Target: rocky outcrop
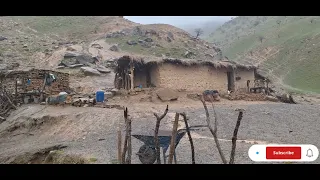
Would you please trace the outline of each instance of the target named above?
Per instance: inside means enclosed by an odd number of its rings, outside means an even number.
[[[101,74],[99,71],[90,67],[81,67],[81,72],[82,72],[87,76],[100,76]]]

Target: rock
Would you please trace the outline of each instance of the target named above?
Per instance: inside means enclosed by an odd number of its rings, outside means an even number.
[[[55,46],[52,48],[57,49],[59,48],[59,46]]]
[[[0,36],[0,41],[8,40],[7,39],[7,38],[3,36]]]
[[[130,40],[126,42],[128,43],[126,44],[131,45],[137,45],[137,42],[132,40]]]
[[[149,42],[153,42],[152,38],[147,38],[143,41]]]
[[[89,66],[92,64],[94,64],[98,61],[100,61],[96,58],[86,54],[82,54],[71,52],[67,52],[64,57],[64,59],[60,62],[68,66],[76,64],[81,64]]]
[[[110,91],[112,92],[116,92],[115,93],[119,91],[118,89],[114,88]]]
[[[80,56],[80,54],[75,52],[66,52],[64,56],[64,58],[70,58]]]
[[[27,48],[28,46],[29,45],[25,44],[24,43],[23,48]]]
[[[184,57],[189,58],[190,58],[195,55],[194,53],[190,51],[186,51],[184,55]]]
[[[100,73],[111,73],[111,70],[107,68],[105,68],[101,66],[96,68]]]
[[[172,39],[169,37],[167,37],[167,41],[170,42],[172,42]]]
[[[114,45],[110,47],[109,50],[118,52],[119,50],[118,45]]]
[[[139,39],[138,41],[139,43],[143,43],[144,41]]]
[[[99,71],[90,67],[81,67],[81,70],[85,75],[90,76],[100,76],[101,74]]]
[[[272,96],[266,96],[266,100],[274,102],[278,102],[280,100],[276,97]]]
[[[170,39],[174,40],[175,39],[174,36],[172,32],[168,32],[167,34]]]
[[[94,43],[94,44],[91,45],[91,47],[99,49],[100,49],[104,48],[99,44]]]
[[[173,101],[178,99],[178,93],[173,90],[164,88],[165,89],[159,89],[156,93],[160,100],[165,101]]]
[[[209,57],[214,58],[214,55],[210,54],[205,54],[205,56]]]
[[[77,50],[72,47],[70,45],[69,48],[68,46],[66,50],[69,51],[75,51]]]
[[[56,67],[56,69],[64,69],[66,67],[64,66],[60,66]]]
[[[84,65],[82,64],[75,64],[67,66],[70,68],[74,68],[81,67]]]
[[[143,47],[148,48],[152,47],[153,44],[149,42],[144,42],[140,45]]]
[[[59,65],[60,66],[64,66],[68,67],[75,64],[79,64],[76,58],[66,58],[62,60],[61,61]]]

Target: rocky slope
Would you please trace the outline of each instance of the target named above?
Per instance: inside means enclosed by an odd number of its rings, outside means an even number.
[[[5,16],[0,18],[0,70],[6,70],[32,68],[54,69],[60,71],[71,73],[71,86],[76,89],[86,92],[94,91],[98,89],[102,89],[112,85],[113,79],[113,73],[105,67],[112,68],[114,59],[124,55],[141,55],[209,60],[218,60],[222,58],[221,50],[211,44],[195,37],[180,29],[170,25],[161,24],[145,25],[138,24],[117,16],[49,16],[31,17],[33,16],[21,17],[17,16],[13,17]],[[87,83],[88,79],[88,75],[90,75],[90,81],[95,83]],[[80,69],[81,66],[90,66],[87,68]]]
[[[226,23],[211,34],[207,40],[214,43],[221,48],[224,55],[233,60],[244,63],[249,62],[259,66],[261,73],[282,85],[286,89],[293,92],[314,93],[320,93],[320,82],[319,75],[320,69],[319,56],[320,20],[319,16],[242,16],[234,19]]]

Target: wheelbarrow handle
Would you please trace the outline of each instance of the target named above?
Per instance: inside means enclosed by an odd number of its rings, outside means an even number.
[[[208,125],[193,125],[195,126],[190,126],[189,129],[190,131],[194,131],[199,130],[199,129],[204,127],[208,127]],[[182,128],[184,129],[180,129],[177,131],[181,132],[182,131],[186,131],[186,128]]]

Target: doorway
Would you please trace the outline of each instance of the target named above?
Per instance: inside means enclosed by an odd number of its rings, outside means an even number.
[[[231,72],[227,72],[228,87],[229,92],[230,91],[234,91],[235,90],[234,77],[234,72],[233,71]]]

